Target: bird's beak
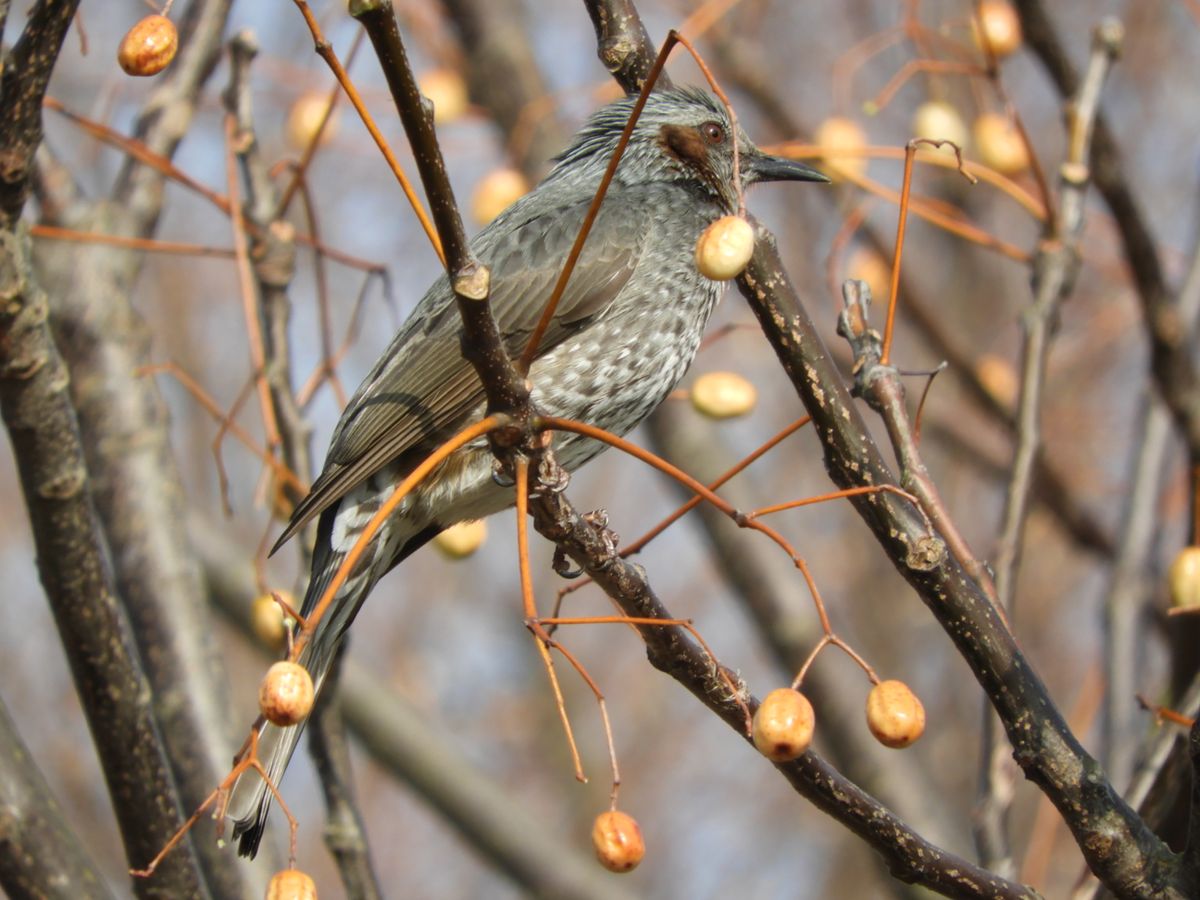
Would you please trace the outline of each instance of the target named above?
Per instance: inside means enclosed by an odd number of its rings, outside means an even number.
[[[757,151],[743,157],[744,176],[748,183],[775,181],[793,181],[830,182],[829,178],[817,170],[796,160],[770,155]]]

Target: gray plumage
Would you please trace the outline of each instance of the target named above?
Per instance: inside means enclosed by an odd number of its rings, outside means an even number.
[[[646,417],[674,388],[690,364],[723,286],[700,275],[693,260],[696,240],[710,222],[737,209],[730,124],[722,106],[705,92],[686,89],[656,92],[648,99],[575,269],[529,371],[535,405],[544,413],[585,421],[622,436]],[[351,399],[335,430],[323,471],[296,510],[279,543],[320,515],[310,583],[301,612],[308,615],[364,527],[398,482],[442,442],[484,414],[485,396],[477,375],[460,353],[460,318],[446,277],[431,287]],[[472,252],[491,269],[491,306],[509,353],[519,356],[536,325],[634,104],[624,97],[594,114],[537,188],[506,210],[472,241]],[[300,657],[319,689],[349,625],[378,578],[445,527],[511,507],[513,491],[496,483],[487,442],[480,441],[456,453],[388,519],[335,598]],[[260,776],[250,771],[236,784],[227,807],[243,856],[255,854],[271,798]],[[743,184],[772,180],[826,181],[824,176],[796,162],[765,156],[740,131],[737,136]],[[303,727],[280,728],[267,724],[260,735],[260,758],[277,786]],[[570,471],[604,449],[598,442],[566,434],[555,436],[555,456]]]

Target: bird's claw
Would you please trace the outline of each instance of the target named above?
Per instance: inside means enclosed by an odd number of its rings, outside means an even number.
[[[498,486],[504,488],[508,488],[515,485],[515,480],[499,459],[493,460],[492,475],[492,481]]]
[[[581,576],[585,572],[581,567],[574,565],[563,549],[556,546],[552,560],[552,567],[554,572],[565,579],[572,580]]]
[[[619,535],[607,526],[609,521],[607,511],[601,508],[583,514],[584,520],[594,529],[598,531],[600,537],[604,544],[606,556],[616,556],[620,541]]]
[[[560,494],[568,487],[570,479],[570,473],[555,461],[547,451],[539,461],[534,480],[533,495],[546,494]]]

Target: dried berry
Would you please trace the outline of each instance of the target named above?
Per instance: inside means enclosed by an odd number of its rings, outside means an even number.
[[[434,539],[433,543],[447,557],[453,559],[460,559],[470,556],[481,546],[487,536],[487,526],[485,520],[474,520],[456,524],[440,532]]]
[[[725,371],[705,373],[695,380],[690,392],[690,398],[695,409],[703,415],[716,419],[732,418],[747,414],[755,407],[757,399],[757,390],[752,383],[737,373]]]
[[[288,661],[278,661],[271,666],[261,684],[259,694],[260,710],[267,720],[279,726],[289,726],[301,722],[310,712],[314,701],[314,686],[308,671],[301,665]]]
[[[272,593],[268,592],[255,598],[251,611],[251,619],[253,630],[260,641],[273,648],[282,647],[286,633],[284,611],[276,601]],[[294,597],[288,591],[276,591],[289,607],[295,608]]]
[[[741,273],[753,254],[755,241],[753,229],[745,219],[738,216],[724,216],[711,223],[699,237],[695,250],[695,261],[700,272],[708,278],[719,281],[732,279]]]
[[[854,153],[867,145],[867,137],[863,128],[853,119],[835,116],[824,120],[815,132],[815,142],[822,151],[825,171],[835,181],[841,178],[865,175],[868,167],[868,158]]]
[[[621,811],[611,810],[602,813],[595,818],[592,831],[592,843],[598,859],[609,871],[624,873],[633,870],[641,861],[645,854],[645,844],[639,825],[633,817]]]
[[[1180,551],[1173,561],[1169,569],[1168,578],[1172,602],[1176,607],[1185,608],[1200,607],[1200,546],[1189,546]]]
[[[985,38],[993,54],[998,58],[1006,57],[1017,51],[1023,42],[1019,17],[1010,3],[1005,0],[983,0],[980,6],[978,23],[974,23],[973,36],[978,47],[983,51]]]
[[[421,93],[432,102],[435,124],[445,124],[461,118],[469,106],[468,91],[465,81],[459,72],[450,68],[437,68],[427,72],[419,78],[418,86]]]
[[[475,190],[472,200],[472,214],[479,226],[488,224],[509,206],[528,192],[530,188],[528,181],[521,172],[510,168],[502,168],[493,171],[484,177]]]
[[[312,878],[302,871],[295,869],[277,871],[268,884],[266,900],[317,900],[317,893],[315,883]]]
[[[173,60],[178,48],[178,32],[170,19],[160,15],[150,15],[137,22],[124,36],[118,50],[118,63],[127,74],[135,76],[152,76],[162,71]]]
[[[1030,165],[1030,159],[1027,147],[1018,130],[1009,117],[996,113],[987,113],[978,117],[973,126],[973,136],[976,149],[982,162],[1003,175],[1016,175],[1028,169]]]
[[[922,735],[925,725],[925,712],[918,698],[905,683],[897,680],[886,680],[875,685],[868,697],[866,709],[868,727],[873,735],[884,745],[891,748],[902,748],[910,745]]]
[[[775,762],[786,762],[797,758],[807,750],[811,742],[815,726],[814,711],[808,699],[797,690],[790,688],[780,688],[770,692],[763,700],[753,718],[752,735],[754,744],[763,755]]]

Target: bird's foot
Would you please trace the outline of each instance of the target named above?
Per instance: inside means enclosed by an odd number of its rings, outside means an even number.
[[[504,464],[498,459],[494,459],[492,467],[492,481],[499,487],[506,488],[514,486],[515,480]]]
[[[563,578],[569,580],[573,580],[584,574],[584,570],[572,561],[561,547],[556,547],[552,559],[552,567],[554,572]]]
[[[605,553],[607,557],[616,557],[620,543],[619,535],[607,526],[609,521],[607,511],[601,508],[583,514],[584,520],[594,529],[599,532],[600,537],[604,544]]]
[[[546,494],[561,494],[568,487],[570,480],[570,473],[564,468],[558,464],[551,453],[547,451],[542,456],[538,463],[533,486],[533,495]]]

